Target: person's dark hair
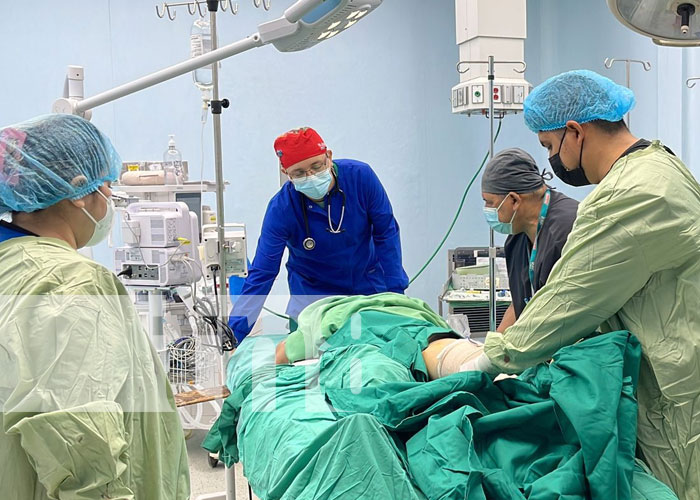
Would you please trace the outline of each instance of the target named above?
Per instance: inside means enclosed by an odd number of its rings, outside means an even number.
[[[600,130],[609,135],[614,135],[618,133],[627,129],[627,126],[623,119],[615,122],[612,122],[604,120],[595,120],[590,122]]]

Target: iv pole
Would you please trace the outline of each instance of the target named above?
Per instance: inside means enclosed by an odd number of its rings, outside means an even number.
[[[227,296],[225,264],[225,253],[221,250],[225,242],[224,180],[223,174],[221,116],[222,108],[228,108],[230,102],[226,99],[219,100],[219,81],[218,62],[211,63],[213,89],[210,105],[213,121],[215,167],[217,211],[218,252],[219,264],[218,272],[220,289],[217,297],[217,315],[222,321],[227,309]],[[218,49],[217,20],[216,14],[219,6],[219,0],[207,0],[207,5],[210,15],[210,20],[212,51]],[[237,495],[236,489],[235,466],[226,467],[225,480],[225,490],[226,498],[235,500]],[[222,358],[222,374],[225,374],[225,369],[229,358],[228,353],[224,352]],[[218,337],[223,340],[223,332],[217,332]]]
[[[496,253],[494,233],[493,227],[489,229],[489,235],[490,240],[489,247],[489,309],[490,331],[496,331],[497,325],[497,310],[496,299],[495,276],[495,263]],[[489,56],[488,61],[489,99],[490,144],[490,161],[494,156],[494,81],[495,77],[494,62],[494,56]]]
[[[221,116],[222,108],[228,108],[230,102],[226,99],[219,100],[219,85],[218,64],[213,62],[212,67],[213,98],[210,102],[211,111],[213,118],[215,164],[215,172],[217,187],[216,195],[217,203],[217,224],[219,247],[219,270],[218,268],[220,292],[218,296],[217,306],[219,317],[223,317],[224,311],[226,310],[225,255],[221,248],[225,241],[225,222],[223,189],[224,185],[222,151]],[[217,50],[217,34],[216,13],[218,9],[219,0],[206,0],[210,14],[210,20],[212,44],[212,50]]]

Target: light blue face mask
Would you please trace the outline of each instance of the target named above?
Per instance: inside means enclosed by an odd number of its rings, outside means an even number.
[[[295,189],[313,200],[322,200],[328,192],[332,181],[332,174],[331,174],[330,168],[320,173],[299,179],[292,179]]]
[[[499,220],[498,213],[501,207],[508,197],[507,195],[497,208],[488,207],[484,207],[483,210],[486,221],[491,228],[495,231],[502,234],[509,235],[513,234],[513,230],[512,223],[517,213],[517,209],[514,213],[510,222],[506,223]]]

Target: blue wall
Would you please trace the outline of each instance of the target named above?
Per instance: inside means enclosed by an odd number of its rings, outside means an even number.
[[[337,158],[348,157],[366,161],[376,169],[389,194],[402,230],[405,269],[412,276],[432,252],[447,229],[463,191],[488,148],[488,120],[450,115],[450,88],[457,83],[454,8],[452,0],[385,0],[383,6],[348,32],[303,53],[285,54],[264,46],[221,63],[221,94],[233,103],[223,116],[225,178],[231,183],[226,195],[227,221],[247,223],[252,255],[267,202],[278,188],[278,170],[271,143],[281,131],[306,124],[318,129]],[[51,104],[61,93],[66,64],[85,65],[87,96],[91,95],[188,58],[191,17],[181,8],[174,22],[156,18],[153,2],[141,0],[66,0],[62,2],[7,2],[0,24],[6,41],[5,69],[1,84],[0,124],[12,123],[50,110]],[[624,83],[624,66],[603,69],[604,57],[648,59],[654,68],[648,74],[634,67],[632,85],[640,101],[632,116],[632,130],[642,137],[662,138],[700,174],[700,145],[692,118],[700,103],[700,87],[685,90],[684,77],[700,74],[700,49],[659,49],[649,40],[622,27],[609,12],[604,0],[530,0],[528,5],[527,78],[534,86],[557,72],[577,68],[590,68]],[[190,74],[94,110],[93,121],[109,135],[125,160],[159,159],[167,145],[167,135],[173,133],[194,178],[198,171],[203,145],[205,178],[213,179],[211,119],[207,124],[201,144],[200,99]],[[274,0],[271,13],[253,7],[251,0],[241,0],[238,16],[223,12],[219,17],[220,45],[232,42],[254,32],[258,24],[279,15],[292,1]],[[446,247],[487,244],[488,233],[482,215],[478,181],[465,204],[465,209]],[[531,151],[544,167],[547,155],[517,115],[506,117],[498,148],[517,145]],[[409,291],[435,305],[437,294],[446,277],[445,249]],[[103,247],[96,252],[97,259],[109,263],[109,251]],[[587,189],[561,189],[580,199]],[[274,290],[285,294],[286,288],[282,274]]]

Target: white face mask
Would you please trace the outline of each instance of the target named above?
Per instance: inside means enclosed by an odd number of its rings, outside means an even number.
[[[95,246],[105,240],[111,231],[114,217],[114,205],[111,199],[106,197],[98,188],[98,193],[106,200],[107,206],[107,210],[105,215],[99,222],[84,208],[81,209],[86,215],[95,225],[93,235],[85,245],[85,246],[90,247]]]

